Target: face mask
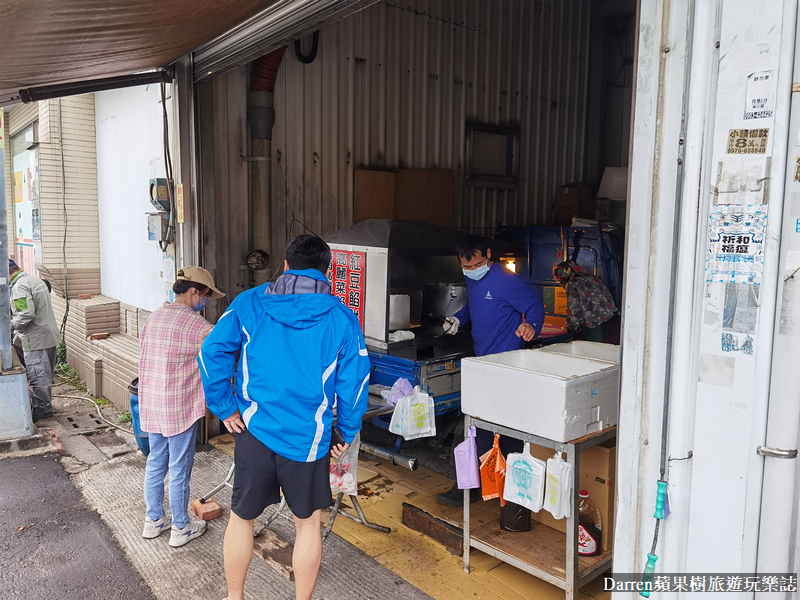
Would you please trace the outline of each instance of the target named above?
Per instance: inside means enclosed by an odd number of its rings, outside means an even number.
[[[489,267],[488,263],[481,266],[471,270],[462,269],[465,276],[473,280],[479,280],[483,278],[489,271],[490,267]]]
[[[207,300],[204,296],[200,301],[196,302],[194,306],[193,305],[193,310],[196,312],[200,312],[206,308],[206,300]]]

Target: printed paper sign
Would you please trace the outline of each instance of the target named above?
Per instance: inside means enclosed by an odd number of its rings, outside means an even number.
[[[177,218],[177,222],[180,224],[184,223],[184,201],[183,184],[179,182],[176,187],[176,198]]]
[[[769,135],[769,129],[734,129],[730,130],[729,135],[727,149],[727,154],[766,154]]]
[[[709,218],[709,242],[706,271],[706,282],[739,283],[758,285],[762,284],[764,241],[767,217],[767,205],[731,205],[714,207]]]
[[[333,250],[329,276],[333,295],[338,298],[355,313],[363,330],[364,324],[364,305],[366,285],[366,254],[361,252],[338,250]]]
[[[753,73],[748,77],[746,89],[746,105],[744,115],[745,120],[753,119],[772,118],[774,114],[775,82],[774,74],[770,71]]]

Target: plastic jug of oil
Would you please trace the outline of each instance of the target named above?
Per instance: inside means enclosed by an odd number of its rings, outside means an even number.
[[[582,556],[594,556],[600,554],[601,550],[601,532],[602,528],[601,517],[599,509],[589,497],[588,491],[584,490],[579,490],[578,522],[578,554]]]

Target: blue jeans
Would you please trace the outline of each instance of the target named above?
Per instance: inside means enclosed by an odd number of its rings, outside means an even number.
[[[182,529],[190,522],[187,509],[190,499],[190,477],[194,462],[195,452],[196,422],[187,430],[174,436],[168,437],[154,433],[149,434],[150,452],[147,459],[144,486],[144,495],[147,516],[155,522],[164,515],[163,505],[165,492],[164,481],[168,471],[170,476],[169,483],[170,508],[172,515],[172,524]]]

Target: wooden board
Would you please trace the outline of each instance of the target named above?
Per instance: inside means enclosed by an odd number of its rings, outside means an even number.
[[[355,169],[354,208],[354,224],[369,219],[392,219],[394,215],[395,191],[395,173],[391,171],[384,171],[361,169]]]
[[[436,500],[434,492],[414,498],[411,504],[435,517],[460,528],[463,528],[463,507],[446,505]],[[470,505],[470,522],[473,529],[499,518],[500,510],[500,502],[497,498],[487,501],[481,500]]]
[[[265,528],[259,536],[254,539],[254,555],[260,557],[290,581],[294,581],[294,575],[292,565],[292,545],[280,536],[268,528]],[[254,530],[262,525],[256,520],[254,523]]]
[[[463,555],[463,529],[446,522],[408,503],[403,503],[402,520],[403,524],[412,529],[423,533],[444,545],[449,552],[458,556]]]
[[[499,518],[471,531],[471,537],[495,549],[510,555],[561,580],[566,580],[566,535],[532,520],[530,531],[515,533],[505,531],[500,529]],[[579,573],[584,573],[611,555],[612,551],[608,550],[597,556],[579,558]]]
[[[210,438],[208,443],[233,458],[235,445],[233,436],[228,433]]]

